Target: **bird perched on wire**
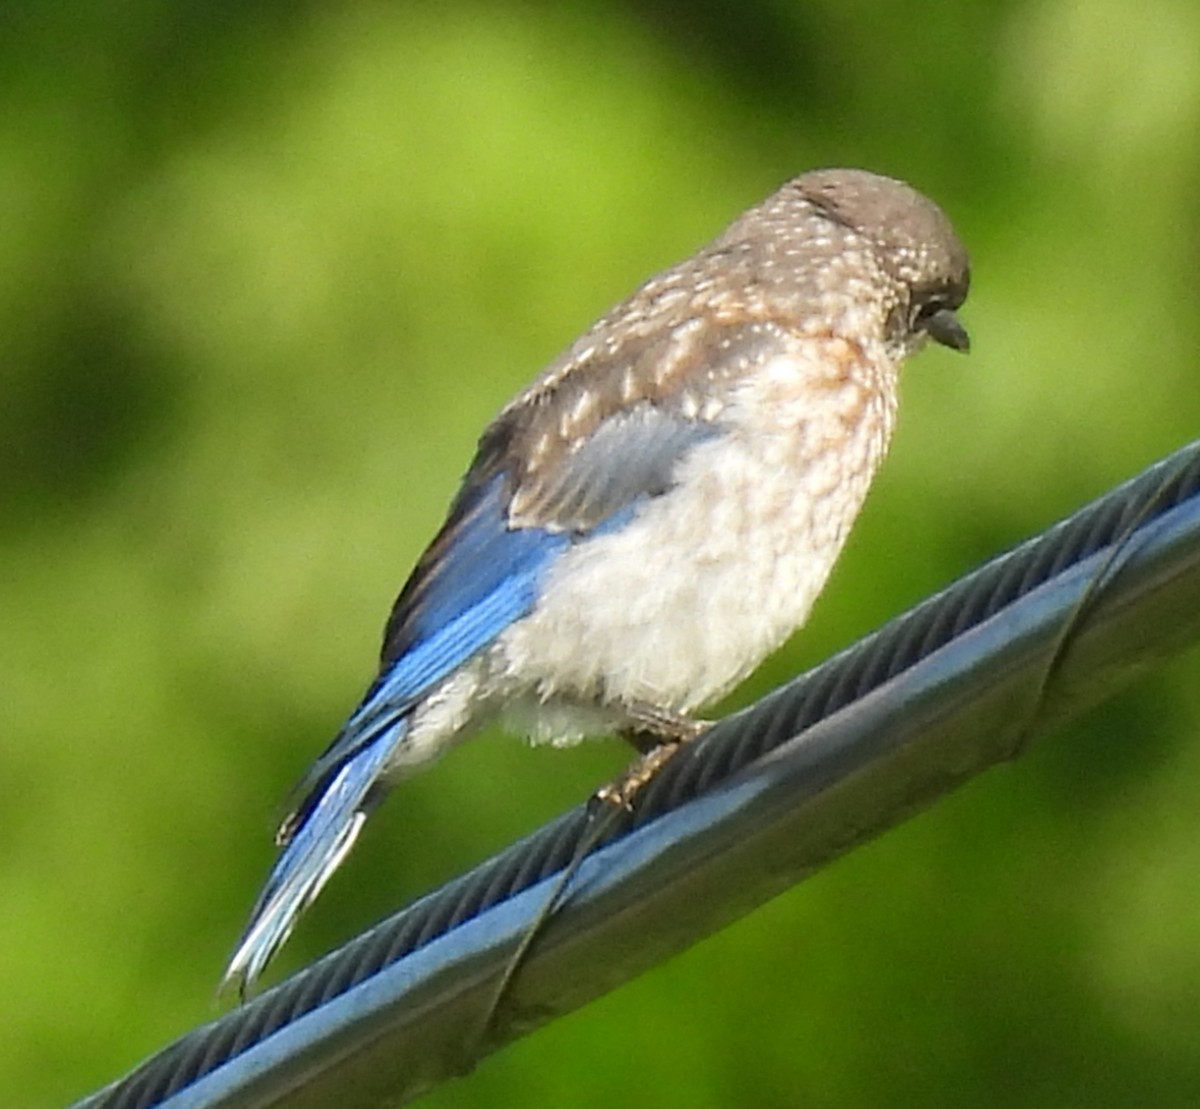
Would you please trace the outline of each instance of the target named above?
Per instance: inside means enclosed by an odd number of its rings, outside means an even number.
[[[691,714],[739,681],[806,620],[854,521],[893,432],[899,367],[929,339],[964,352],[969,340],[956,315],[969,289],[968,256],[940,208],[902,182],[862,171],[831,168],[802,175],[738,218],[714,243],[650,280],[591,327],[500,413],[485,432],[445,523],[409,578],[386,625],[379,675],[340,732],[300,785],[298,805],[279,831],[281,852],[224,976],[243,989],[258,976],[351,847],[368,815],[396,781],[420,768],[493,718],[541,743],[570,744],[587,735],[621,733],[653,760],[701,728]]]

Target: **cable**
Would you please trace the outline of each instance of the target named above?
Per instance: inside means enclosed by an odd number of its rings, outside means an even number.
[[[582,870],[563,906],[586,917],[588,896],[616,898],[625,907],[654,890],[633,880],[645,861],[711,837],[724,819],[749,820],[725,785],[754,773],[764,797],[799,766],[810,802],[825,784],[885,763],[905,735],[936,730],[923,719],[925,692],[886,706],[894,724],[883,732],[861,729],[883,710],[880,692],[956,648],[963,659],[943,662],[936,681],[913,690],[953,688],[957,697],[993,695],[1016,664],[1037,646],[1046,666],[1046,634],[1033,645],[1034,628],[1060,629],[1096,574],[1120,565],[1120,579],[1148,604],[1161,603],[1162,579],[1175,580],[1200,560],[1200,443],[1190,445],[1045,532],[978,570],[838,655],[720,723],[669,761],[639,796],[634,812],[618,816],[595,850],[627,840],[630,853],[628,885],[610,863],[605,884]],[[248,1004],[184,1036],[116,1083],[79,1103],[76,1109],[138,1109],[288,1104],[289,1091],[309,1090],[325,1071],[311,1060],[319,1037],[342,1037],[341,1056],[358,1057],[386,1012],[391,1020],[422,989],[450,1008],[495,973],[520,926],[537,912],[537,890],[569,863],[588,828],[587,806],[580,806],[424,898]],[[399,1075],[407,1097],[473,1060],[438,1059],[426,1075]],[[434,957],[468,921],[494,933]],[[900,817],[885,811],[852,824],[855,834],[870,834]],[[761,813],[739,833],[747,843],[770,830]],[[851,740],[836,737],[834,723],[848,717],[860,729]],[[984,627],[991,629],[986,651],[976,659]],[[916,792],[935,796],[944,789],[926,783]],[[1080,657],[1096,653],[1084,634]],[[1160,634],[1183,635],[1157,619]],[[964,678],[956,667],[969,656]],[[563,996],[587,992],[572,985]],[[687,804],[702,798],[708,807]]]

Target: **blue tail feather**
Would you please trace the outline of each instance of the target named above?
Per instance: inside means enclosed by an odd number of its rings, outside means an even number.
[[[352,846],[366,818],[365,800],[384,767],[387,760],[407,732],[407,723],[401,720],[346,760],[332,777],[282,850],[226,971],[222,986],[235,985],[242,992],[260,973],[289,936],[300,913],[313,901]]]

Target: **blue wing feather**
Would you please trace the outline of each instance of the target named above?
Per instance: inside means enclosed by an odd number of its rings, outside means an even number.
[[[569,542],[569,537],[536,528],[511,528],[506,521],[504,475],[494,474],[482,484],[469,479],[444,526],[420,562],[397,603],[388,629],[380,674],[337,737],[310,770],[298,789],[302,798],[288,826],[302,823],[323,785],[340,764],[373,739],[377,732],[401,720],[437,685],[533,607],[539,575],[554,553]]]

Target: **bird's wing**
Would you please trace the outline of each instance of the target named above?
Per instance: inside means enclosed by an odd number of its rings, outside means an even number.
[[[728,381],[788,341],[776,327],[760,324],[731,324],[689,329],[687,342],[631,341],[614,351],[595,351],[552,367],[487,429],[444,525],[418,563],[395,604],[384,633],[380,674],[353,715],[297,788],[299,803],[283,829],[285,840],[300,826],[341,764],[405,719],[415,703],[534,606],[541,574],[558,552],[598,530],[619,526],[643,499],[667,492],[679,461],[700,443],[720,433],[720,407],[714,398],[727,394]]]

